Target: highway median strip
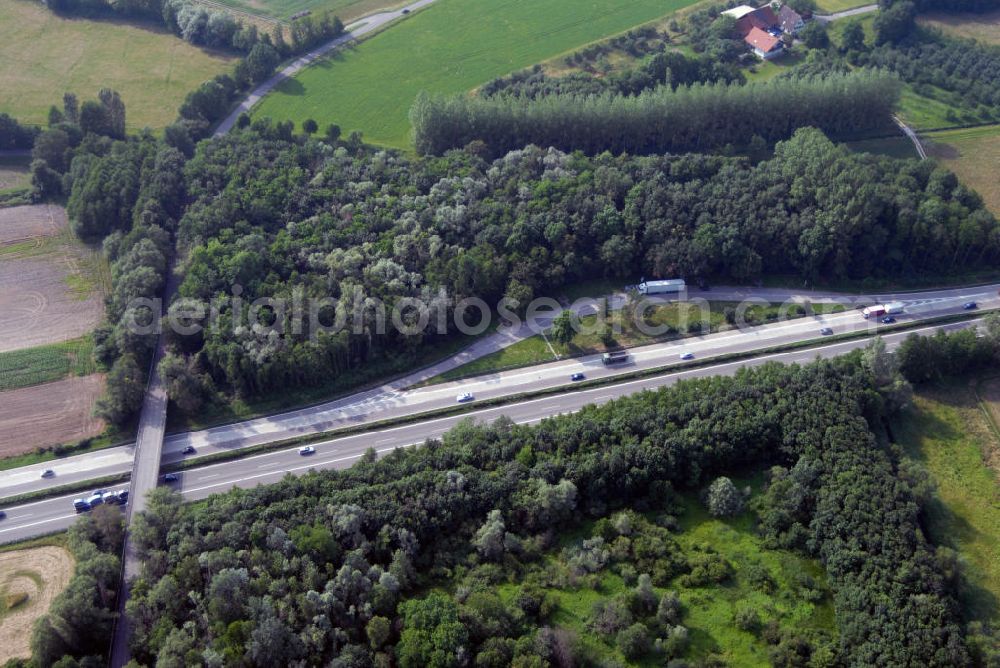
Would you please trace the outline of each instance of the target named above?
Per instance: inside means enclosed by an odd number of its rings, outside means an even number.
[[[867,330],[804,340],[750,351],[713,356],[678,364],[671,364],[533,391],[517,393],[457,406],[438,409],[395,418],[280,440],[228,451],[194,457],[178,462],[161,465],[160,473],[185,471],[259,454],[274,452],[319,442],[392,428],[439,418],[453,417],[531,400],[608,386],[624,385],[632,381],[752,359],[774,354],[827,346],[876,336]],[[70,485],[20,495],[0,500],[3,506],[48,498],[128,479],[129,473],[118,476],[99,478]],[[878,334],[896,334],[912,330],[983,318],[996,310],[983,310],[973,313],[962,313],[908,322],[880,328]]]

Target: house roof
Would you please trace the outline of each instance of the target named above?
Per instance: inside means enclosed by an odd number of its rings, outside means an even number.
[[[777,16],[769,5],[765,5],[750,12],[738,19],[736,26],[737,31],[741,36],[746,37],[754,27],[764,31],[779,24],[780,22]]]
[[[787,5],[782,5],[778,14],[778,18],[782,29],[786,32],[792,32],[798,23],[802,20],[802,16],[790,7]]]
[[[769,53],[779,48],[781,43],[780,39],[754,26],[743,40],[754,48],[764,53]]]
[[[755,11],[753,7],[746,5],[741,5],[721,12],[722,15],[731,16],[737,19],[739,19],[746,15]]]

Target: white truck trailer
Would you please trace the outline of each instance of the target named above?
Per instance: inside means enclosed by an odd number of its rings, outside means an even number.
[[[644,281],[638,284],[637,289],[640,294],[647,295],[678,293],[683,292],[686,288],[686,284],[684,279],[668,279],[666,280]]]

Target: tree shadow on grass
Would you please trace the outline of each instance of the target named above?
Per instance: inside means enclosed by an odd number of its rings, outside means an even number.
[[[959,159],[962,155],[958,148],[950,144],[936,142],[932,140],[925,140],[925,144],[928,154],[933,157],[948,160]]]
[[[299,97],[306,95],[306,88],[297,77],[291,77],[281,82],[278,88],[279,92],[284,95]]]

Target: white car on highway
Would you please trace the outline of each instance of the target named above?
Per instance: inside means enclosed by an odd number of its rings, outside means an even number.
[[[457,402],[462,403],[469,402],[474,400],[474,396],[471,392],[466,392],[461,394],[457,395],[456,400]]]
[[[312,454],[316,452],[315,447],[311,446],[306,446],[299,448],[299,454],[304,456]]]

